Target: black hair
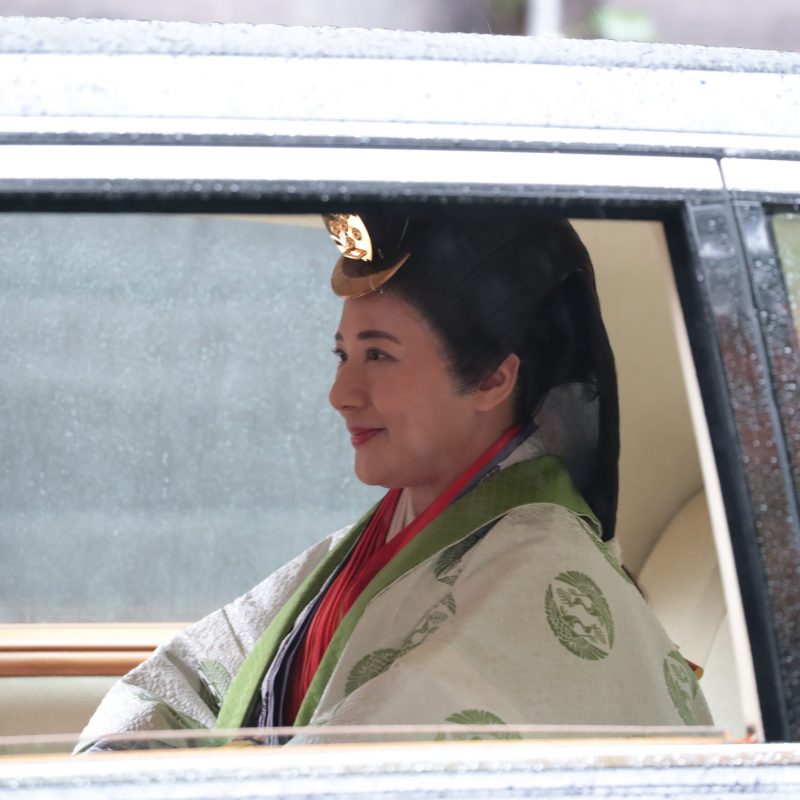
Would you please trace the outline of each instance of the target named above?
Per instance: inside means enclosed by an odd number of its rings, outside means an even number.
[[[458,236],[463,223],[454,225],[433,219],[417,226],[416,235],[408,244],[412,257],[385,286],[415,308],[439,337],[455,383],[461,392],[473,390],[512,352],[521,358],[515,401],[516,422],[529,421],[552,386],[576,381],[598,388],[587,328],[587,309],[575,307],[587,278],[592,282],[592,269],[588,254],[570,224],[563,220],[524,220],[523,234],[511,228],[509,241],[498,240],[497,248],[487,259],[473,246],[475,227],[463,239]],[[500,236],[510,228],[500,226]]]

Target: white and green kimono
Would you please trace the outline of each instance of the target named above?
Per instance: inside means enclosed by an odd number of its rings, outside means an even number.
[[[611,553],[601,541],[599,527],[558,458],[545,456],[516,463],[494,474],[448,508],[375,576],[340,624],[299,711],[295,725],[430,724],[489,721],[522,724],[711,725],[710,714],[693,673]],[[112,733],[177,728],[232,728],[249,724],[267,668],[298,617],[365,527],[369,515],[348,531],[335,533],[293,560],[248,593],[180,633],[117,683],[93,716],[82,737],[82,748]]]

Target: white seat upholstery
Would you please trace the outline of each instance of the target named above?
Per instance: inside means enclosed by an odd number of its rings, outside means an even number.
[[[666,630],[685,657],[703,667],[705,672],[701,684],[716,724],[735,736],[745,736],[745,727],[731,634],[704,490],[700,491],[684,504],[664,530],[641,570],[639,580],[653,609]]]

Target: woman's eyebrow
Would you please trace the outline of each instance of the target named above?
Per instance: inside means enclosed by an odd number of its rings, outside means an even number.
[[[359,340],[382,339],[386,339],[400,345],[401,343],[397,337],[390,333],[385,331],[374,329],[368,329],[359,332],[356,337]],[[341,333],[337,332],[335,335],[335,341],[343,341],[343,337]]]
[[[401,343],[397,337],[390,333],[385,331],[373,329],[369,329],[358,332],[357,336],[357,340],[382,339],[386,339],[400,345]]]

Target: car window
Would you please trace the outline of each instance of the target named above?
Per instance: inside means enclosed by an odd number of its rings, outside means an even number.
[[[331,352],[340,303],[327,288],[335,252],[317,215],[0,214],[0,301],[7,324],[3,327],[4,435],[3,523],[11,557],[0,562],[3,623],[92,623],[195,620],[246,591],[313,542],[358,518],[383,492],[359,484],[352,475],[352,453],[343,426],[325,398],[336,362]],[[660,222],[580,219],[573,221],[594,261],[602,307],[617,362],[623,423],[618,533],[626,566],[639,579],[662,623],[684,655],[707,670],[702,685],[720,726],[741,736],[758,725],[748,652],[734,645],[737,610],[731,615],[720,578],[719,549],[727,531],[712,529],[710,508],[717,499],[703,418],[663,226]]]
[[[0,623],[192,621],[245,591],[327,533],[355,521],[380,495],[353,478],[348,443],[325,396],[336,362],[332,350],[339,303],[324,287],[333,252],[319,217],[285,218],[118,214],[0,214],[0,368],[3,412],[0,493],[4,553],[0,563]]]

